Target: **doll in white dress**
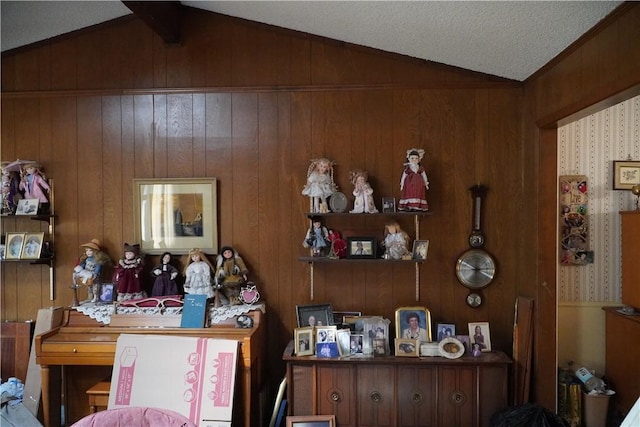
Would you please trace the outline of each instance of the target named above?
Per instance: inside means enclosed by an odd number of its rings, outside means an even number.
[[[385,248],[385,254],[387,258],[398,260],[403,258],[403,256],[410,254],[408,247],[410,239],[408,234],[402,230],[399,224],[395,221],[391,221],[385,225],[385,234],[382,244]]]
[[[214,268],[201,249],[195,248],[189,251],[189,263],[185,269],[184,273],[185,277],[184,290],[186,294],[200,294],[207,295],[208,299],[214,297],[213,284],[213,276]]]
[[[338,188],[334,182],[333,175],[333,170],[334,162],[326,158],[312,159],[307,174],[307,182],[301,193],[310,197],[310,209],[311,213],[324,213],[329,212],[327,202],[327,198],[331,196]]]
[[[373,190],[368,182],[368,173],[361,170],[355,170],[350,173],[351,177],[351,181],[354,186],[353,193],[355,198],[354,203],[354,208],[349,212],[354,213],[377,213],[378,211],[375,205],[373,194]]]

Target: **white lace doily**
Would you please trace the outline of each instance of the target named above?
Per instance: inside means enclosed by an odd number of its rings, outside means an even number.
[[[236,316],[247,313],[254,310],[259,310],[265,313],[266,311],[264,302],[259,304],[241,305],[236,305],[216,307],[209,307],[208,314],[208,319],[210,324],[215,324]]]
[[[105,324],[109,324],[111,317],[114,313],[115,307],[113,304],[106,304],[86,303],[79,306],[72,307],[82,313],[88,316],[93,319]]]

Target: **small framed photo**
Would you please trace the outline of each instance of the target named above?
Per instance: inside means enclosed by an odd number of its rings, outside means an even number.
[[[429,240],[415,240],[413,244],[413,248],[412,257],[413,260],[426,260],[428,251],[429,244]]]
[[[395,311],[396,331],[396,337],[406,339],[416,339],[420,342],[432,342],[431,327],[431,319],[429,310],[424,307],[400,307]]]
[[[39,199],[20,199],[18,203],[16,210],[16,215],[38,215]]]
[[[310,305],[297,305],[296,310],[298,327],[304,327],[309,326],[313,327],[320,326],[326,326],[333,325],[333,313],[331,304],[314,304]]]
[[[335,358],[340,357],[340,354],[337,342],[333,341],[334,342],[316,342],[316,357],[321,358]]]
[[[105,283],[101,285],[99,300],[102,303],[112,303],[114,300],[115,292],[115,288],[113,283]]]
[[[333,324],[336,325],[341,325],[347,323],[345,319],[347,317],[357,317],[362,315],[362,312],[356,311],[333,311]]]
[[[413,339],[395,338],[395,355],[401,357],[419,357],[419,341]]]
[[[336,334],[339,350],[341,356],[350,356],[350,337],[351,335],[349,329],[338,329]]]
[[[640,161],[613,161],[614,168],[613,179],[613,190],[630,190],[635,185],[640,184]]]
[[[463,345],[465,349],[465,354],[471,354],[471,350],[470,339],[469,335],[456,335],[455,338],[459,340]]]
[[[317,326],[315,329],[316,332],[315,337],[315,342],[318,343],[332,342],[336,342],[337,328],[336,326]]]
[[[24,245],[21,256],[22,259],[39,259],[41,253],[43,242],[44,236],[44,232],[38,233],[26,233],[24,239]]]
[[[295,352],[296,356],[309,356],[313,355],[315,350],[314,331],[314,327],[303,327],[301,328],[296,328],[294,331],[294,340]]]
[[[335,415],[306,415],[304,416],[287,416],[286,421],[286,427],[336,427]]]
[[[382,212],[385,213],[392,213],[396,212],[395,199],[396,198],[390,197],[383,197],[382,200]]]
[[[375,237],[347,237],[347,258],[358,259],[375,259],[377,246]]]
[[[390,355],[389,340],[389,328],[390,320],[384,318],[379,316],[371,316],[363,318],[363,334],[365,338],[364,345],[364,353],[369,354],[373,353],[376,356]]]
[[[354,356],[364,356],[364,336],[361,334],[350,334],[350,348],[349,353]]]
[[[5,245],[6,243],[5,255],[5,259],[20,259],[22,251],[24,245],[25,233],[8,232],[6,234]]]
[[[491,352],[491,345],[489,323],[487,322],[472,322],[468,324],[469,331],[470,341],[472,348],[479,348],[483,352]]]
[[[453,337],[455,336],[456,329],[454,324],[448,323],[438,323],[437,326],[437,341],[439,342],[446,338]]]

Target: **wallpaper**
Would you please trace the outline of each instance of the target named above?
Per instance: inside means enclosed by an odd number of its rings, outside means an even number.
[[[593,251],[593,263],[577,266],[558,265],[558,302],[621,302],[621,271],[620,224],[619,211],[634,209],[635,198],[630,191],[612,191],[613,160],[640,160],[640,96],[638,96],[558,129],[558,175],[586,175],[588,182],[588,221],[589,225],[588,250]]]

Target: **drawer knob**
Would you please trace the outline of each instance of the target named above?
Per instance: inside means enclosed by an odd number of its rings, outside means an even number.
[[[449,397],[451,402],[457,405],[461,405],[465,403],[466,399],[466,397],[464,393],[459,391],[456,391],[451,393]]]
[[[73,348],[72,352],[75,353],[77,353],[77,349],[75,348]]]
[[[411,396],[411,399],[414,404],[417,404],[422,402],[423,398],[422,394],[420,392],[416,392],[414,391]]]
[[[382,400],[382,396],[380,392],[376,391],[370,393],[370,400],[375,403],[380,403]]]
[[[341,401],[339,393],[335,392],[333,392],[330,397],[332,401],[337,402]]]

